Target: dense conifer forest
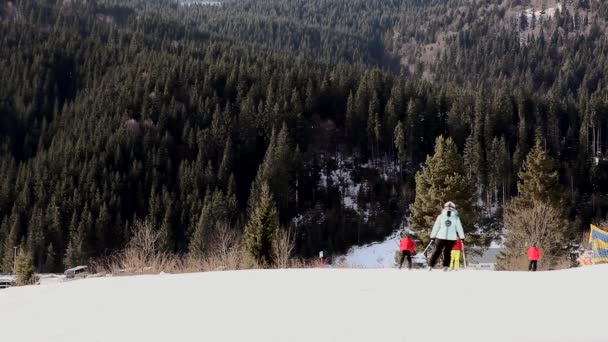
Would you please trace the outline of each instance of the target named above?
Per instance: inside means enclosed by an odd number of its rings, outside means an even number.
[[[608,3],[597,0],[554,1],[510,0],[230,0],[218,2],[154,0],[1,0],[0,11],[0,270],[11,271],[15,245],[29,252],[38,271],[53,272],[113,253],[126,245],[133,222],[143,219],[161,231],[166,252],[207,254],[218,226],[253,234],[256,220],[276,211],[278,229],[294,231],[297,255],[308,258],[323,250],[331,254],[342,253],[351,245],[380,239],[404,223],[417,193],[434,190],[417,188],[415,176],[435,149],[438,136],[450,137],[461,160],[475,217],[464,223],[482,246],[501,233],[503,206],[522,191],[517,179],[530,151],[540,159],[540,146],[552,159],[560,189],[556,203],[569,219],[568,237],[574,240],[589,222],[608,214],[608,171],[608,84],[605,76],[608,69]],[[412,224],[423,230],[421,219]]]

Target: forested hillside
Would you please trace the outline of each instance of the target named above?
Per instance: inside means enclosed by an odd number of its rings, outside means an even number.
[[[563,208],[576,229],[608,212],[608,167],[603,164],[608,140],[607,39],[608,4],[594,0],[563,1],[419,0],[240,0],[217,3],[181,3],[165,0],[25,0],[0,2],[0,250],[2,270],[11,271],[15,245],[29,251],[39,271],[57,271],[113,252],[125,246],[134,220],[146,220],[162,232],[165,251],[203,255],[211,250],[213,232],[224,226],[242,233],[268,188],[282,229],[290,229],[295,233],[297,254],[306,258],[323,250],[340,253],[353,244],[381,238],[402,223],[415,196],[415,174],[435,148],[436,136],[451,136],[463,158],[466,174],[478,199],[473,203],[479,219],[463,224],[499,233],[503,204],[518,193],[517,175],[528,153],[538,141],[556,162],[563,193]]]

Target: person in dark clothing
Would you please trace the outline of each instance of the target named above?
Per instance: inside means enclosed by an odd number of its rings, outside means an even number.
[[[435,246],[435,250],[431,256],[430,263],[430,268],[434,268],[440,256],[443,254],[443,265],[444,269],[449,267],[451,259],[451,252],[456,241],[440,239],[434,241]]]
[[[463,243],[464,239],[463,227],[453,202],[446,202],[442,213],[437,217],[430,236],[431,240],[435,242],[435,249],[430,259],[429,270],[433,269],[440,255],[443,254],[443,268],[447,271],[449,267],[451,259],[451,250],[459,237]]]
[[[405,258],[407,258],[408,264],[408,268],[412,270],[412,258],[411,260],[412,255],[415,250],[415,243],[413,239],[406,235],[401,239],[400,244],[400,249],[401,255],[399,265],[399,269],[401,269]]]

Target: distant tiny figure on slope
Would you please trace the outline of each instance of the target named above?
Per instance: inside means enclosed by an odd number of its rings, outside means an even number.
[[[451,259],[449,269],[458,271],[460,267],[460,260],[461,252],[463,248],[463,245],[461,239],[457,236],[457,240],[453,247],[451,251]]]
[[[431,257],[429,270],[433,269],[440,255],[443,255],[443,266],[445,271],[447,271],[450,265],[452,249],[458,237],[464,242],[464,234],[462,224],[456,210],[456,205],[452,202],[446,202],[441,214],[437,217],[430,236],[431,238],[431,242],[435,242],[435,249]]]
[[[540,250],[534,242],[530,248],[529,246],[528,252],[529,266],[528,271],[536,271],[537,269],[538,259],[539,261],[541,257],[541,253]]]
[[[415,243],[413,239],[409,237],[407,233],[404,233],[400,242],[400,251],[401,253],[399,265],[399,269],[401,269],[405,258],[407,258],[408,264],[408,269],[412,270],[412,256],[415,250]]]

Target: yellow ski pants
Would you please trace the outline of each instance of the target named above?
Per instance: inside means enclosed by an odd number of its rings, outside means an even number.
[[[460,264],[460,257],[461,251],[459,250],[452,250],[451,253],[451,257],[450,264],[449,268],[452,269],[459,270]]]

